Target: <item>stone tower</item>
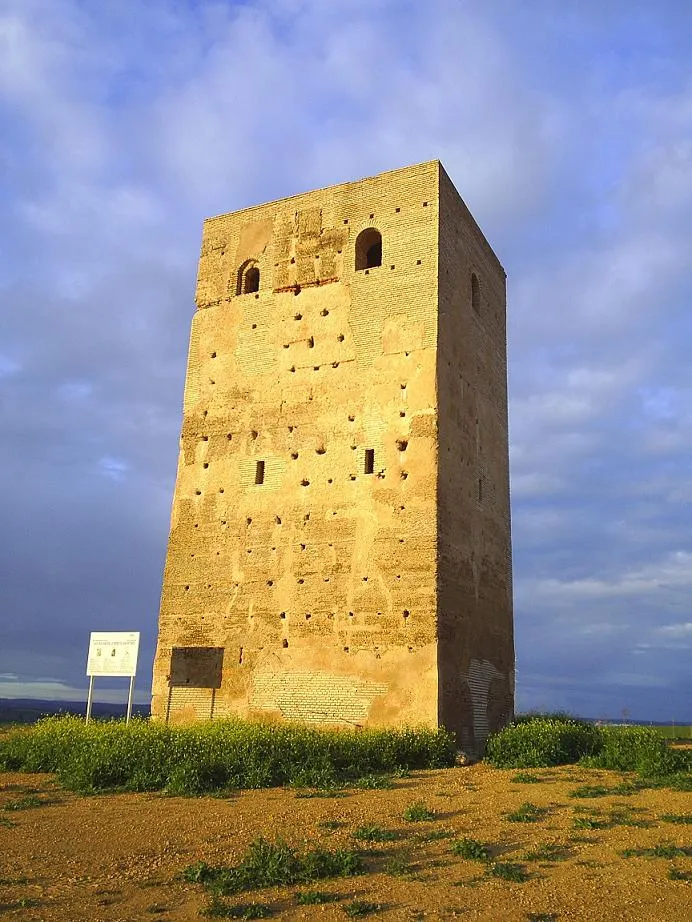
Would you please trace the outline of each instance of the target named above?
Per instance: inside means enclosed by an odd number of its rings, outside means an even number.
[[[173,721],[234,715],[274,717],[343,725],[445,725],[466,746],[475,746],[512,715],[514,676],[509,503],[504,270],[438,160],[208,219],[204,226],[186,380],[181,444],[163,589],[154,673],[152,714]]]

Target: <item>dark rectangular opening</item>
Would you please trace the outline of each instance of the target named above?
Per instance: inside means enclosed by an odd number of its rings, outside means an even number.
[[[365,449],[365,455],[364,474],[372,474],[374,470],[374,449]]]
[[[265,467],[265,461],[261,460],[256,462],[255,484],[259,485],[264,483]]]
[[[217,647],[172,647],[169,681],[169,687],[212,688],[221,688],[224,649]]]

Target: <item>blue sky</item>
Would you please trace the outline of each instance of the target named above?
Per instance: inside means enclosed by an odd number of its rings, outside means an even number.
[[[139,695],[148,690],[181,418],[182,386],[203,217],[439,156],[508,272],[511,448],[518,706],[565,709],[592,716],[692,721],[692,519],[692,312],[692,6],[680,0],[530,0],[427,0],[261,0],[242,3],[171,0],[0,0],[0,695],[82,698],[88,632],[97,629],[142,630]],[[99,697],[124,699],[125,689],[104,687]]]

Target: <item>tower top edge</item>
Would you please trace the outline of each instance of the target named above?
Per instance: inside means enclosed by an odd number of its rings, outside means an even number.
[[[435,158],[430,160],[396,168],[356,179],[307,190],[295,194],[264,202],[258,202],[253,205],[232,211],[224,212],[209,216],[204,219],[204,224],[232,215],[238,215],[258,209],[278,205],[303,198],[307,195],[345,188],[351,186],[356,186],[383,178],[395,177],[397,173],[402,175],[436,167],[446,173],[440,159]]]

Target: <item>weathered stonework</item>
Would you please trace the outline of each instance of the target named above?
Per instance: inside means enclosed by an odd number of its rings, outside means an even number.
[[[514,687],[508,467],[504,272],[438,160],[205,220],[185,390],[183,424],[154,670],[152,714],[172,721],[238,714],[356,725],[441,724],[456,732],[462,745],[475,746],[512,715]]]

